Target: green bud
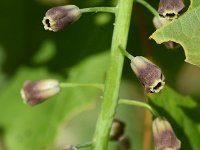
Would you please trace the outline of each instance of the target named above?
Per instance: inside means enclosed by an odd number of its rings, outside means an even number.
[[[183,0],[160,0],[158,11],[159,15],[165,18],[173,19],[178,17],[178,16],[181,11],[185,6],[183,2]]]
[[[44,25],[44,29],[47,30],[51,31],[56,32],[68,26],[79,19],[81,15],[81,11],[80,10],[77,6],[73,5],[64,5],[66,6],[62,6],[54,7],[50,9],[46,12],[45,16],[42,21],[43,25]]]
[[[124,133],[125,124],[121,121],[117,119],[114,119],[112,125],[110,136],[110,140],[111,140],[115,141],[119,139],[119,137],[121,137]]]
[[[155,150],[179,150],[181,146],[181,142],[180,141],[176,136],[170,124],[166,119],[159,117],[153,121],[152,129],[153,127],[154,144]]]
[[[45,80],[29,81],[29,80],[24,82],[23,86],[21,90],[21,95],[25,103],[30,105],[33,106],[45,101],[47,99],[59,93],[60,89],[59,82],[57,80],[49,79],[50,80]]]
[[[144,57],[140,56],[135,56],[131,61],[131,67],[134,72],[138,78],[145,88],[146,92],[149,93],[157,93],[164,87],[165,83],[164,81],[165,79],[164,75],[162,73],[161,69],[153,63]]]

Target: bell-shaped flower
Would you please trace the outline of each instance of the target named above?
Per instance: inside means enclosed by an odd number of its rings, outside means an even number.
[[[30,105],[33,106],[45,101],[47,99],[59,93],[60,89],[59,82],[56,80],[51,79],[47,80],[41,80],[31,81],[29,80],[25,81],[21,90],[21,95],[25,103]]]
[[[160,68],[156,65],[144,57],[140,56],[135,56],[131,61],[131,67],[134,72],[138,78],[145,88],[147,93],[157,93],[163,88],[165,84],[164,79],[165,81],[165,78]]]
[[[81,11],[80,10],[77,6],[73,5],[64,5],[66,6],[62,6],[54,7],[50,9],[46,12],[45,16],[42,21],[42,22],[44,26],[45,30],[47,30],[51,31],[56,32],[68,26],[79,19],[81,15]]]

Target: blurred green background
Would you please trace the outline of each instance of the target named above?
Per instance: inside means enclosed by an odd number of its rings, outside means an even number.
[[[62,89],[61,93],[38,106],[30,107],[24,104],[20,96],[20,90],[25,80],[36,80],[54,78],[64,82],[79,82],[83,83],[94,82],[104,83],[106,72],[109,62],[109,56],[114,20],[114,15],[102,13],[97,14],[93,13],[85,14],[78,21],[68,28],[56,33],[48,32],[43,29],[42,20],[45,13],[50,7],[67,4],[74,4],[82,8],[96,6],[113,6],[116,2],[113,0],[55,0],[23,0],[15,1],[9,0],[0,2],[0,16],[1,20],[0,29],[0,150],[58,150],[67,144],[83,143],[91,140],[94,132],[97,118],[101,103],[102,92],[98,90],[90,88],[70,88]],[[157,45],[154,41],[147,39],[155,30],[152,24],[153,15],[147,10],[138,4],[134,4],[133,12],[127,49],[132,54],[145,56],[151,59],[159,65],[165,74],[167,84],[183,94],[189,94],[199,100],[200,79],[199,81],[200,70],[197,67],[184,63],[184,54],[181,47],[174,50],[168,50],[162,45]],[[141,108],[135,108],[127,106],[119,106],[116,116],[126,123],[126,131],[125,135],[129,137],[132,144],[132,149],[137,150],[148,150],[152,148],[151,127],[151,118],[149,114]],[[120,97],[140,100],[145,101],[143,88],[130,69],[129,60],[125,59],[122,82],[120,93]],[[109,150],[117,149],[117,143],[111,142],[109,146]],[[153,0],[147,0],[157,9],[158,2]]]

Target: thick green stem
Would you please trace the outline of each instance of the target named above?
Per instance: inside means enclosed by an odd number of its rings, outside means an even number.
[[[122,71],[123,66],[124,56],[119,47],[120,45],[124,48],[126,48],[129,29],[131,17],[132,12],[133,0],[119,0],[116,9],[116,15],[113,34],[111,50],[111,56],[109,68],[107,73],[104,92],[104,96],[101,108],[96,127],[96,129],[94,137],[94,144],[93,144],[91,149],[94,150],[106,150],[108,144],[111,126],[117,108],[118,102],[118,96],[119,90]]]
[[[115,13],[116,11],[116,7],[93,7],[89,8],[83,8],[79,10],[83,13],[85,13],[96,12],[94,13],[100,12]]]

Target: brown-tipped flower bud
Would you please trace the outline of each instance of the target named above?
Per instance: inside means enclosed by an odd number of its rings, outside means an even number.
[[[63,150],[79,150],[73,145],[65,145],[63,148]]]
[[[79,8],[77,6],[73,5],[64,5],[66,6],[62,6],[54,7],[52,8],[47,11],[44,18],[43,18],[42,22],[44,26],[45,30],[53,31],[56,32],[71,24],[80,18],[81,14],[81,12]]]
[[[29,81],[30,80],[25,81],[22,89],[21,90],[21,95],[25,103],[30,105],[33,106],[38,104],[42,102],[48,98],[49,98],[57,94],[60,90],[59,82],[57,80],[49,79],[50,80],[45,80]]]
[[[120,137],[118,141],[120,149],[121,150],[131,150],[131,145],[130,141],[128,137],[123,136],[121,137]]]
[[[145,88],[146,92],[149,93],[157,93],[164,87],[165,81],[164,83],[165,78],[163,74],[162,73],[161,69],[153,63],[147,59],[141,56],[135,56],[131,61],[131,67],[134,72],[138,78]]]
[[[121,137],[124,133],[125,124],[121,121],[117,119],[114,119],[112,125],[110,136],[110,140],[116,141],[117,140]]]
[[[153,127],[154,144],[155,150],[166,150],[170,149],[172,150],[176,150],[180,149],[181,145],[181,143],[179,139],[176,136],[170,124],[166,119],[159,117],[153,121],[152,129]]]
[[[181,11],[185,6],[183,2],[183,0],[160,0],[158,11],[159,15],[163,17],[165,17],[171,19],[177,18],[179,14]]]
[[[158,16],[155,16],[153,19],[153,23],[156,29],[158,29],[165,25],[166,24],[172,20],[169,20],[169,19]],[[163,43],[166,47],[166,48],[171,49],[175,48],[179,46],[180,45],[172,41],[168,41]]]

